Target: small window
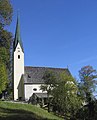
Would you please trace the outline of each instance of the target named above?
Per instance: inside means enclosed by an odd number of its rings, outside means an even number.
[[[33,91],[37,91],[36,87],[35,89],[34,87]]]
[[[18,59],[20,59],[20,55],[18,55]]]

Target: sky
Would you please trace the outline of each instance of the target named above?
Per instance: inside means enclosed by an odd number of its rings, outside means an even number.
[[[78,77],[78,71],[84,66],[89,65],[93,66],[93,68],[97,70],[97,0],[11,0],[14,11],[13,16],[12,22],[10,26],[8,28],[13,34],[14,35],[15,34],[15,30],[17,17],[17,12],[19,9],[20,21],[21,36],[24,48],[25,56],[25,66],[37,66],[44,67],[65,68],[69,68],[69,69],[71,73],[74,77]]]

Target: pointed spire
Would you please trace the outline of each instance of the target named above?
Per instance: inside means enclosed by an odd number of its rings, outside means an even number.
[[[20,43],[20,45],[22,49],[23,52],[23,47],[21,38],[20,33],[20,28],[19,15],[17,13],[17,20],[16,29],[14,42],[14,52],[16,48],[18,43]]]

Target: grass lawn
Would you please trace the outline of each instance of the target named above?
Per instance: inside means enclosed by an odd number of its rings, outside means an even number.
[[[63,119],[56,116],[51,113],[48,113],[47,111],[35,106],[28,104],[12,103],[10,102],[0,101],[0,120],[63,120]]]

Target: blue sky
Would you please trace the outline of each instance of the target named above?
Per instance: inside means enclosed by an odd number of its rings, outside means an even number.
[[[14,8],[14,11],[13,20],[9,28],[10,31],[14,34],[15,30],[17,14],[17,10],[19,9],[20,13],[21,39],[22,38],[25,54],[25,65],[30,66],[40,66],[66,68],[67,66],[74,77],[78,77],[78,72],[81,68],[82,67],[86,65],[90,65],[97,69],[97,0],[11,0]]]

